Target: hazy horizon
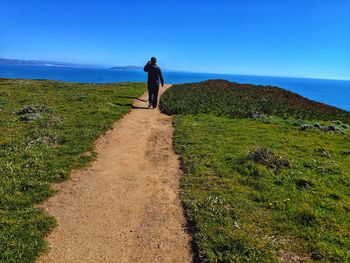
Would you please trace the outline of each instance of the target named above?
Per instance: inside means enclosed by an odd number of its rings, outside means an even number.
[[[24,59],[16,58],[4,58],[0,57],[0,59],[18,60],[23,61],[38,61],[47,62],[62,63],[73,64],[65,66],[55,65],[29,65],[32,66],[36,66],[59,67],[75,67],[86,68],[107,69],[111,67],[121,67],[134,66],[143,67],[143,65],[135,65],[127,64],[123,65],[117,64],[90,64],[80,63],[65,61],[54,61],[49,59],[47,60]],[[180,69],[166,68],[162,69],[169,72],[181,72],[185,73],[204,74],[210,74],[223,75],[223,76],[227,75],[250,76],[272,77],[293,78],[298,78],[328,80],[350,81],[350,79],[332,78],[312,77],[304,76],[300,76],[294,75],[296,76],[274,75],[260,75],[256,74],[234,73],[217,73],[213,72],[193,71],[188,71]],[[22,66],[27,66],[26,64]]]

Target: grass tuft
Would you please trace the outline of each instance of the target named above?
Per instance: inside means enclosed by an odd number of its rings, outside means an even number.
[[[275,154],[272,150],[268,149],[265,147],[260,147],[248,153],[248,158],[256,162],[267,166],[270,168],[278,170],[284,168],[288,168],[290,167],[290,163],[288,159],[283,157],[277,156]]]

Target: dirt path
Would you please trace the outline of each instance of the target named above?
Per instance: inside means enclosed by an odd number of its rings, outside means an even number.
[[[190,250],[190,237],[185,232],[185,221],[179,198],[179,178],[181,174],[179,168],[179,162],[172,149],[172,128],[171,117],[161,114],[158,110],[144,109],[148,103],[136,100],[134,109],[122,119],[114,124],[113,129],[109,131],[97,141],[96,148],[98,155],[97,159],[87,168],[73,172],[70,180],[55,186],[58,192],[43,205],[48,212],[57,218],[59,225],[48,238],[51,248],[47,254],[38,259],[38,262],[53,262],[57,263],[80,262],[191,262],[192,258]],[[147,99],[145,94],[142,99]]]

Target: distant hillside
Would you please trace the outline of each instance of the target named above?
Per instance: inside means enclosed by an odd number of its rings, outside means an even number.
[[[143,70],[143,67],[139,66],[132,65],[120,66],[115,66],[111,67],[107,65],[99,65],[83,64],[64,62],[49,61],[41,60],[24,60],[14,59],[0,58],[0,65],[19,65],[38,66],[42,66],[63,67],[68,67],[89,68],[108,68],[113,70],[126,71],[131,71],[129,70],[138,71]]]
[[[140,66],[135,66],[129,65],[131,66],[115,66],[110,68],[110,69],[117,70],[142,70],[142,67]]]
[[[47,66],[66,67],[98,67],[95,65],[90,65],[74,63],[64,62],[47,61],[41,60],[24,60],[12,59],[0,58],[0,65],[21,65],[40,66]]]

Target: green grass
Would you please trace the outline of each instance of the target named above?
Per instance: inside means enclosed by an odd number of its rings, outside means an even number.
[[[350,156],[342,155],[342,151],[350,150],[350,135],[326,133],[318,130],[300,131],[297,127],[283,121],[268,123],[250,119],[232,119],[207,115],[189,116],[175,116],[174,124],[176,131],[174,141],[175,149],[182,157],[185,174],[182,180],[183,201],[187,214],[195,229],[195,237],[201,257],[210,262],[278,262],[283,258],[289,258],[309,260],[319,260],[325,262],[348,262],[350,258],[350,166]],[[248,153],[258,147],[267,147],[278,155],[289,160],[291,167],[278,170],[271,169],[248,158]],[[331,156],[325,157],[319,151],[323,147]]]
[[[350,113],[334,107],[311,101],[298,95],[276,87],[265,86],[243,85],[226,81],[216,80],[189,84],[175,85],[166,91],[161,98],[160,108],[164,113],[176,115],[173,123],[175,128],[174,145],[176,151],[181,157],[184,174],[181,183],[182,199],[187,217],[192,228],[199,255],[203,261],[214,262],[350,262],[350,136],[348,126],[350,119]]]
[[[0,79],[0,262],[31,262],[47,247],[44,238],[55,225],[55,219],[34,206],[54,193],[49,183],[64,181],[68,177],[71,170],[85,165],[94,158],[93,144],[97,137],[109,129],[114,121],[118,119],[130,110],[133,98],[139,97],[145,90],[145,84],[139,83],[101,84],[86,84],[14,79]],[[40,110],[38,119],[27,121],[20,120],[26,115],[17,115],[15,112],[28,105]]]

